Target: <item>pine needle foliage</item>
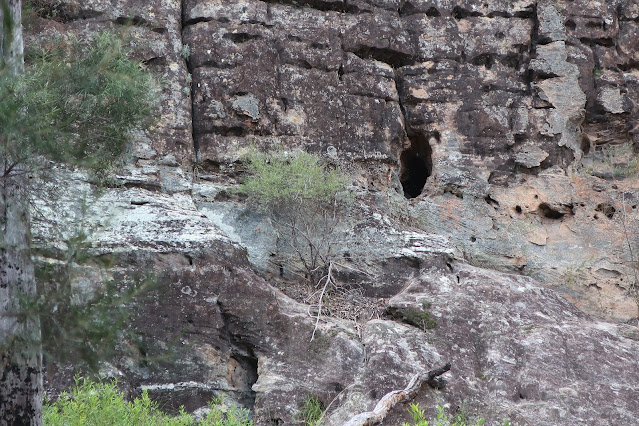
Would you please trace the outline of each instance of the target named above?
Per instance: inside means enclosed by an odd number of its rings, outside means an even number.
[[[51,50],[35,49],[25,57],[26,72],[16,77],[6,69],[0,70],[0,154],[12,164],[31,164],[41,157],[89,168],[100,178],[117,165],[126,149],[131,130],[149,123],[154,111],[157,89],[152,76],[139,62],[130,60],[122,38],[111,33],[102,33],[89,45],[73,39],[57,41]]]

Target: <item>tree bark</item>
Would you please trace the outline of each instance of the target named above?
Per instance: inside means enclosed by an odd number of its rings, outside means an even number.
[[[39,318],[37,313],[25,311],[23,303],[36,297],[36,284],[30,250],[29,180],[26,165],[14,164],[11,155],[11,146],[21,141],[10,140],[0,132],[0,220],[0,426],[11,425],[42,425],[42,360]],[[0,0],[0,62],[3,73],[17,74],[23,71],[23,45],[21,23],[21,0]]]

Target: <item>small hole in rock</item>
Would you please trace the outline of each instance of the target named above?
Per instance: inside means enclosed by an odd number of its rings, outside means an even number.
[[[544,217],[546,218],[553,219],[559,219],[563,217],[564,213],[561,212],[554,209],[547,204],[545,203],[541,203],[538,208],[539,213]]]
[[[515,208],[516,213],[520,214],[522,213],[522,209],[521,206],[517,205]]]
[[[608,219],[613,219],[614,215],[616,211],[615,207],[608,203],[601,203],[596,206],[595,211],[603,213]]]
[[[410,147],[402,152],[400,156],[400,179],[404,192],[405,198],[414,198],[420,195],[425,185],[427,178],[432,174],[432,150],[429,141],[430,136],[438,140],[440,134],[436,133],[431,135],[418,134],[410,137]]]
[[[486,195],[484,198],[484,200],[487,204],[491,205],[495,208],[499,207],[499,202],[491,197],[490,195]]]
[[[441,13],[434,7],[430,7],[426,12],[426,16],[431,17],[437,17],[441,16]]]
[[[477,241],[476,237],[472,236],[470,239],[471,242],[475,242]]]

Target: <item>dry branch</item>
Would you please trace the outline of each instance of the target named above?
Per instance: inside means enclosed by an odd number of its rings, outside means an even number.
[[[417,374],[412,377],[405,389],[392,391],[388,393],[378,402],[373,410],[359,414],[351,418],[344,426],[368,426],[380,424],[396,404],[409,400],[416,395],[424,382],[435,388],[440,389],[445,385],[446,381],[438,377],[443,374],[451,368],[450,362],[437,369],[424,373]]]

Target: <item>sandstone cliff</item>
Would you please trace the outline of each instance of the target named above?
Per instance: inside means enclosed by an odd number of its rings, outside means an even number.
[[[220,392],[253,409],[257,424],[292,424],[303,398],[316,394],[330,408],[327,424],[342,425],[350,416],[370,409],[385,392],[404,387],[413,374],[452,362],[444,390],[424,388],[417,398],[422,407],[461,406],[491,422],[510,419],[512,424],[630,424],[636,422],[639,343],[637,327],[636,247],[639,162],[635,153],[639,144],[639,5],[636,1],[426,0],[166,0],[157,3],[132,0],[38,0],[28,25],[27,45],[51,46],[61,37],[90,38],[106,28],[129,32],[137,55],[163,82],[160,118],[153,129],[136,137],[128,165],[117,175],[118,186],[97,194],[80,171],[61,170],[59,184],[73,189],[60,208],[43,207],[48,219],[66,223],[79,216],[78,200],[89,196],[95,253],[116,255],[117,264],[109,273],[125,280],[140,271],[152,271],[163,284],[161,292],[133,307],[133,325],[141,335],[111,366],[131,388],[146,389],[167,404],[195,409]],[[316,338],[310,341],[315,321],[288,268],[271,261],[275,239],[265,217],[248,208],[235,190],[244,172],[238,160],[251,147],[279,147],[313,151],[348,171],[358,208],[342,222],[340,253],[351,269],[341,271],[345,290],[340,301],[367,308],[365,313],[322,318]],[[39,246],[55,244],[47,220],[35,225]],[[161,354],[175,340],[186,348],[178,360],[163,360]],[[406,406],[399,406],[386,421],[390,426],[406,418]],[[434,329],[409,319],[416,313],[433,321]]]

